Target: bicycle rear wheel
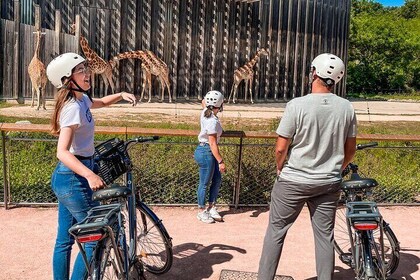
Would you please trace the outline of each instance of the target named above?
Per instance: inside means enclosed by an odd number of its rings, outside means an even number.
[[[351,267],[352,260],[351,251],[351,247],[347,225],[346,220],[346,209],[345,205],[339,205],[337,209],[334,233],[334,247],[340,258],[345,264]],[[399,262],[400,255],[399,252],[399,243],[394,233],[387,223],[383,221],[384,236],[383,234],[385,263],[387,267],[387,276],[391,275],[397,269]],[[373,231],[373,236],[379,249],[380,247],[380,232],[379,228]],[[353,236],[355,235],[352,227],[351,232]]]
[[[121,273],[120,273],[114,249],[110,237],[104,243],[103,241],[100,249],[101,253],[100,262],[94,271],[93,275],[93,279],[98,280],[116,280],[121,279]]]
[[[136,204],[137,230],[136,236],[137,244],[136,255],[143,264],[146,270],[154,274],[162,274],[166,272],[171,268],[173,260],[172,242],[170,237],[162,223],[149,207],[139,201]]]

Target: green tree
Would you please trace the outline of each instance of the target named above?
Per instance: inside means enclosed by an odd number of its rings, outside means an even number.
[[[380,8],[376,2],[364,0],[353,1],[353,7],[350,29],[350,35],[348,71],[348,92],[372,92],[391,91],[396,89],[409,90],[419,90],[419,81],[420,27],[420,21],[419,17],[407,19],[401,16],[401,8],[393,9],[388,9]],[[410,3],[407,1],[405,6]]]
[[[381,4],[375,1],[371,0],[353,0],[352,3],[351,11],[353,16],[356,16],[363,13],[367,13],[371,14],[374,13],[381,12],[385,9],[384,8]]]
[[[418,17],[419,17],[419,1],[417,0],[406,0],[404,5],[401,8],[399,12],[400,15],[406,19],[412,19]]]

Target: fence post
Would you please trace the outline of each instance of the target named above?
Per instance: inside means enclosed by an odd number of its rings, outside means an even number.
[[[13,98],[15,98],[18,102],[19,100],[19,87],[21,79],[20,74],[20,19],[20,2],[19,0],[15,0],[14,3],[14,41],[15,39],[14,46],[14,55],[13,78]]]
[[[6,136],[7,138],[5,131],[1,131],[2,139],[2,147],[3,167],[3,173],[4,193],[4,202],[5,208],[7,211],[8,207],[9,197],[10,189],[8,177],[7,168],[6,146]]]
[[[239,149],[238,164],[237,176],[236,180],[235,189],[235,196],[234,201],[235,209],[239,208],[238,207],[239,201],[240,184],[241,166],[242,159],[243,141],[243,136],[244,138],[243,132],[240,137]]]
[[[0,97],[3,97],[3,72],[4,58],[3,60],[4,52],[4,47],[0,49]],[[3,18],[2,13],[2,0],[0,0],[0,18]],[[3,38],[3,28],[4,27],[0,26],[0,38]],[[0,39],[0,42],[2,42],[2,39]]]
[[[54,46],[55,56],[58,56],[60,53],[61,55],[60,45],[60,41],[61,23],[61,14],[60,10],[57,9],[55,12],[55,35]]]

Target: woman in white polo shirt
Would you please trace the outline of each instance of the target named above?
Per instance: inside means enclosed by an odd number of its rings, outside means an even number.
[[[221,171],[223,174],[226,170],[226,167],[218,147],[219,140],[223,130],[217,114],[223,110],[223,106],[224,96],[218,91],[209,91],[204,98],[202,102],[203,110],[200,118],[201,130],[198,136],[199,144],[195,150],[194,157],[199,166],[199,184],[197,192],[199,211],[197,218],[204,223],[214,223],[214,221],[222,221],[222,218],[215,208],[215,205],[221,183]],[[206,192],[208,188],[209,194],[208,206],[206,209]]]
[[[123,99],[135,105],[136,99],[133,94],[123,92],[106,96],[102,98],[91,98],[88,94],[90,87],[90,82],[91,71],[87,66],[84,58],[75,53],[64,53],[50,62],[46,70],[48,78],[53,85],[59,89],[56,98],[56,102],[51,122],[53,134],[58,135],[57,154],[59,161],[54,171],[51,179],[52,189],[58,199],[58,228],[53,257],[53,279],[65,280],[69,278],[71,251],[74,240],[67,231],[75,222],[79,222],[85,218],[89,209],[98,203],[91,200],[93,191],[102,188],[105,184],[101,178],[93,172],[94,162],[93,158],[94,150],[94,121],[90,109],[107,106]],[[71,279],[85,279],[87,275],[83,259],[79,253],[75,263]],[[85,249],[89,259],[91,257],[95,242],[86,243]]]

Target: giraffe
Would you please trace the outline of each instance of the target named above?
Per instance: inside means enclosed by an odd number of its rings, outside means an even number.
[[[108,63],[92,50],[89,46],[86,38],[80,35],[80,45],[88,63],[88,66],[91,68],[92,72],[91,76],[92,92],[94,92],[94,74],[100,74],[104,82],[105,86],[105,95],[107,94],[108,88],[108,83],[110,86],[113,94],[114,92],[114,83],[112,79],[113,76],[112,71],[112,64]]]
[[[143,82],[141,95],[139,100],[143,99],[145,89],[147,88],[149,96],[148,102],[151,102],[151,100],[152,74],[158,78],[161,88],[161,100],[164,101],[164,92],[166,87],[168,89],[169,97],[169,102],[172,102],[169,85],[169,70],[166,64],[160,59],[156,56],[150,51],[136,50],[138,51],[130,51],[119,54],[110,60],[110,64],[114,65],[116,61],[124,59],[138,59],[142,60],[141,67],[143,75]]]
[[[42,34],[40,30],[34,32],[36,35],[36,46],[33,58],[32,59],[28,66],[28,73],[31,81],[32,87],[31,85],[32,91],[32,98],[31,106],[32,108],[34,105],[35,92],[37,95],[37,106],[36,110],[39,110],[42,103],[43,110],[46,110],[45,88],[47,81],[46,69],[44,64],[39,60],[40,44],[41,36]]]
[[[249,91],[251,103],[254,103],[253,99],[252,88],[253,81],[254,77],[254,72],[253,68],[256,63],[261,55],[268,55],[268,51],[264,49],[259,49],[253,58],[244,65],[240,67],[234,71],[234,80],[232,88],[228,100],[229,104],[233,93],[233,103],[236,103],[237,88],[243,79],[245,83],[245,101],[247,101],[248,84],[249,86]]]
[[[161,84],[161,99],[163,102],[164,98],[164,93],[165,87],[167,88],[169,101],[171,103],[172,101],[170,89],[169,74],[169,69],[166,63],[163,61],[152,52],[150,50],[146,50],[147,54],[150,60],[154,62],[151,62],[156,65],[160,68],[160,75],[158,75],[159,80]]]

